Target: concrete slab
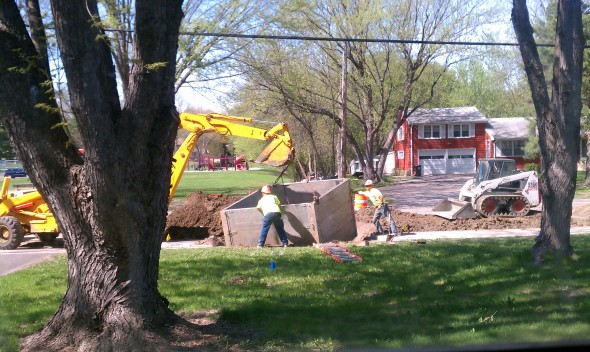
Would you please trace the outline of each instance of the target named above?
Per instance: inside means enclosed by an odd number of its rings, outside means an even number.
[[[534,228],[532,229],[507,229],[503,230],[499,229],[489,230],[476,230],[454,231],[443,231],[421,232],[406,234],[400,236],[394,237],[393,242],[429,240],[452,239],[464,239],[487,238],[520,237],[535,237],[540,233],[540,228]],[[569,234],[573,235],[590,234],[590,227],[572,227]]]

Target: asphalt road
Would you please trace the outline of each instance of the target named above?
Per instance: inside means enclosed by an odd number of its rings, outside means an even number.
[[[390,205],[396,210],[406,211],[410,211],[420,214],[430,214],[433,207],[441,201],[448,198],[458,198],[459,192],[464,183],[475,175],[437,175],[433,176],[416,177],[411,179],[399,181],[396,185],[382,187],[376,186],[389,201]]]
[[[63,241],[59,237],[55,242],[53,246],[44,245],[33,236],[26,236],[25,240],[21,246],[14,250],[8,250],[0,251],[0,276],[14,272],[52,257],[56,254],[65,253],[65,249],[63,249]]]

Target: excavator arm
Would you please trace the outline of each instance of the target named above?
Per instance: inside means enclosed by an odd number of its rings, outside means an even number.
[[[190,132],[173,157],[169,203],[173,198],[190,156],[196,145],[200,136],[206,133],[215,133],[221,135],[235,136],[266,141],[271,141],[254,162],[278,167],[286,165],[293,161],[294,149],[288,127],[285,123],[280,123],[255,120],[251,118],[231,116],[216,113],[204,114],[197,114],[181,113],[180,118],[180,123],[179,127]],[[267,130],[247,125],[253,123],[267,123],[276,124],[272,128]]]

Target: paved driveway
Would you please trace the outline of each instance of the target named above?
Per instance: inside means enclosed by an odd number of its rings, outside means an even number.
[[[395,210],[411,211],[421,214],[430,214],[433,207],[441,201],[448,198],[458,198],[459,192],[464,183],[475,176],[473,175],[441,175],[418,177],[408,180],[399,181],[397,184],[391,186],[377,187],[389,201]]]

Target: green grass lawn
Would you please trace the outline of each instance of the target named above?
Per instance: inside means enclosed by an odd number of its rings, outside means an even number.
[[[350,248],[363,258],[362,262],[338,263],[314,248],[263,249],[221,248],[183,250],[162,250],[159,289],[169,300],[174,311],[189,316],[197,312],[214,310],[214,316],[236,326],[248,327],[261,333],[240,342],[240,347],[258,351],[331,350],[351,348],[389,348],[431,346],[459,346],[516,342],[543,342],[588,339],[590,331],[590,235],[572,236],[572,244],[579,256],[577,261],[552,257],[545,266],[536,267],[531,264],[530,251],[532,238],[488,239],[418,243],[384,244]],[[13,351],[17,349],[18,339],[41,327],[54,313],[66,288],[66,264],[64,255],[53,260],[0,278],[0,350]],[[268,267],[273,258],[277,265],[273,272]]]
[[[184,198],[189,194],[199,190],[209,194],[212,193],[221,193],[229,195],[246,195],[251,191],[255,191],[261,188],[265,184],[273,184],[281,172],[281,168],[275,168],[265,167],[255,170],[233,171],[219,171],[185,172],[182,177],[176,192],[173,198]],[[287,183],[293,180],[285,177],[283,180],[279,179],[279,183]]]
[[[182,177],[176,192],[174,198],[179,199],[184,198],[189,194],[196,191],[202,191],[206,193],[221,193],[229,195],[246,195],[251,191],[259,190],[265,184],[271,184],[275,182],[279,176],[282,168],[265,167],[241,171],[221,171],[185,172]],[[10,179],[10,188],[14,189],[16,185],[25,184],[31,184],[31,179],[19,177],[20,178]],[[278,180],[279,183],[283,183],[293,182],[292,178],[286,176]]]

